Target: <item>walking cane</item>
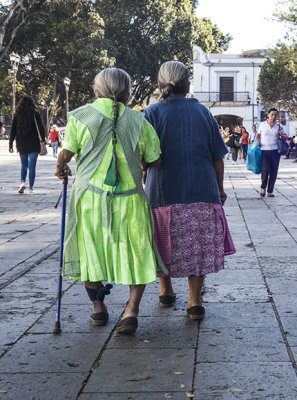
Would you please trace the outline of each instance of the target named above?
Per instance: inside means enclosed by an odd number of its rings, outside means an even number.
[[[53,331],[53,334],[57,334],[57,335],[61,333],[60,314],[61,308],[62,286],[62,275],[63,253],[64,238],[65,228],[66,207],[68,176],[64,176],[63,183],[63,189],[61,193],[55,206],[56,209],[60,201],[63,196],[62,205],[61,230],[60,242],[59,265],[58,289],[57,292],[57,304],[56,319]],[[62,171],[60,174],[61,176],[65,175],[66,171]]]

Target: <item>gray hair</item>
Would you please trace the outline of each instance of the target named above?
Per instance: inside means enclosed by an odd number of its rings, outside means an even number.
[[[95,78],[94,83],[93,89],[95,94],[97,98],[108,98],[127,104],[130,98],[131,84],[131,79],[128,73],[121,69],[117,68],[107,68],[98,73]]]
[[[158,81],[160,84],[162,91],[162,98],[165,99],[175,94],[186,94],[188,88],[189,80],[189,72],[186,66],[182,62],[176,61],[167,61],[161,65],[158,75]]]

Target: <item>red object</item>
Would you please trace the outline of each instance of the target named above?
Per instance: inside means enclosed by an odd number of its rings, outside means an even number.
[[[50,131],[50,133],[51,143],[57,142],[58,140],[58,136],[59,132],[54,130],[52,131]]]
[[[249,133],[245,132],[243,133],[242,134],[242,138],[241,143],[244,144],[248,144],[248,139]]]

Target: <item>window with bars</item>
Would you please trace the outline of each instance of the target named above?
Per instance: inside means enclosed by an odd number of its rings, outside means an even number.
[[[220,101],[234,101],[234,78],[232,77],[220,77]]]

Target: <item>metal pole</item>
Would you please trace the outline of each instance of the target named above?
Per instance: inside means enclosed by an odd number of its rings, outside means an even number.
[[[12,110],[12,119],[13,119],[15,112],[15,101],[16,85],[16,70],[14,66],[13,68],[13,93]]]
[[[60,334],[61,332],[60,315],[61,309],[62,287],[62,273],[63,257],[64,241],[65,227],[66,209],[67,189],[68,181],[68,177],[66,176],[63,181],[63,198],[62,205],[61,228],[60,248],[59,261],[59,275],[58,279],[57,300],[57,304],[56,319],[53,331],[53,334]]]
[[[69,111],[69,89],[66,85],[65,89],[66,91],[66,118],[67,120],[67,116]]]

